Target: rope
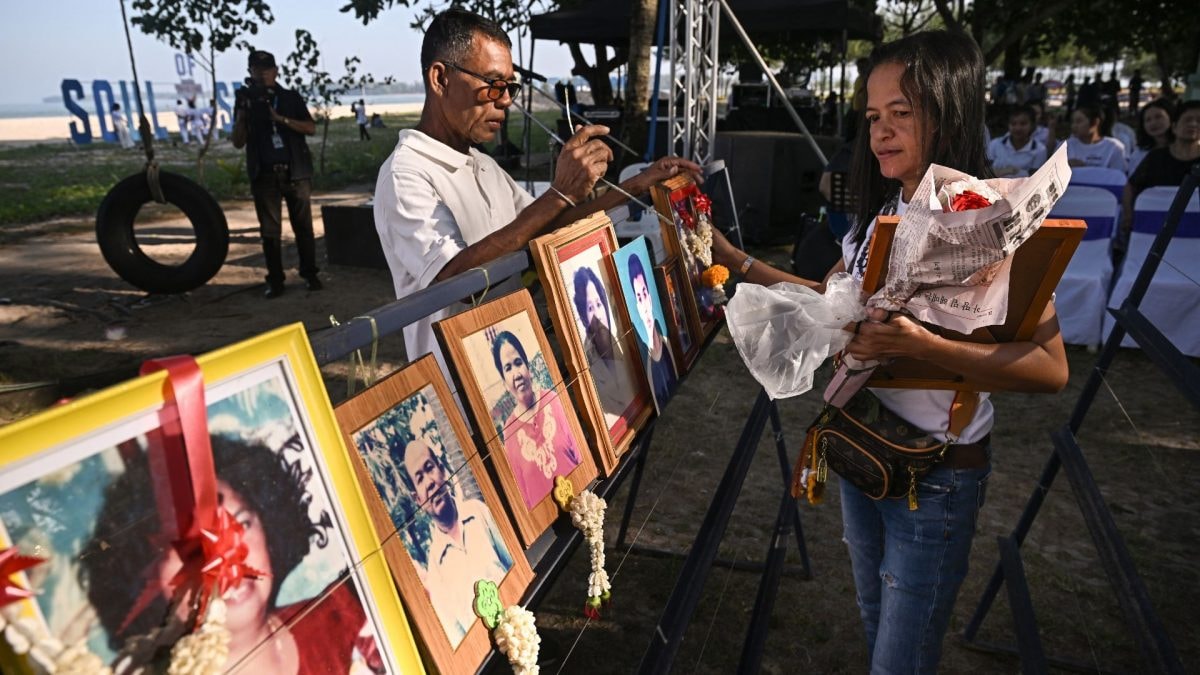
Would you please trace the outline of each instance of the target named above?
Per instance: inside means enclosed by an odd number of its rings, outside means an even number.
[[[139,123],[138,128],[141,138],[146,161],[145,169],[151,195],[155,201],[161,204],[165,204],[166,200],[162,190],[159,178],[159,167],[155,157],[153,146],[153,133],[148,119],[145,112],[136,65],[124,0],[118,0],[120,5],[122,19],[132,71],[133,83],[139,114]]]

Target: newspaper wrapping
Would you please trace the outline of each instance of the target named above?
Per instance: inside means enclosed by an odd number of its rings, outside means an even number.
[[[726,311],[731,335],[750,372],[773,398],[797,395],[812,387],[812,374],[830,354],[837,352],[849,342],[850,334],[841,330],[829,331],[821,320],[836,316],[863,316],[867,307],[906,312],[921,321],[963,333],[1006,322],[1011,254],[1038,229],[1068,185],[1071,173],[1064,145],[1030,178],[980,180],[999,196],[989,207],[951,212],[944,209],[938,193],[955,182],[975,180],[966,174],[940,165],[930,165],[898,225],[892,245],[886,284],[853,312],[842,306],[845,286],[836,296],[825,295],[826,309],[816,310],[812,296],[795,294],[794,285],[776,294],[765,293],[752,284],[742,284]],[[866,382],[877,363],[862,363],[846,355],[825,393],[825,400],[840,407]],[[770,330],[764,330],[764,311],[770,316]],[[806,336],[800,349],[794,345],[796,336]],[[856,286],[853,298],[861,297]]]

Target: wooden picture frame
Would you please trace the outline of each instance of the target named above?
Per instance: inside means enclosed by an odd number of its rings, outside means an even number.
[[[479,577],[497,583],[504,606],[517,604],[534,576],[513,530],[435,358],[428,354],[335,408],[377,536],[383,541],[383,554],[414,626],[436,671],[450,675],[475,673],[492,648],[489,630],[473,612],[473,587]],[[459,543],[446,536],[436,521],[443,515],[451,517],[462,535]]]
[[[702,271],[699,262],[684,245],[683,232],[685,226],[676,209],[677,205],[684,204],[694,217],[696,213],[694,198],[703,193],[690,177],[680,174],[652,186],[651,192],[655,208],[665,219],[659,218],[666,259],[678,259],[688,281],[690,292],[686,295],[684,304],[693,325],[699,326],[702,340],[719,324],[719,315],[711,300],[711,295],[704,288],[699,277]]]
[[[684,296],[687,290],[678,258],[672,258],[664,264],[655,267],[654,271],[659,290],[662,295],[662,301],[674,354],[676,359],[676,371],[681,378],[690,370],[699,352],[701,340],[701,331],[698,325],[693,324],[684,306]]]
[[[604,476],[611,473],[653,411],[649,388],[638,365],[638,349],[611,257],[618,246],[615,231],[609,216],[599,212],[555,232],[535,239],[529,245],[546,294],[548,309],[562,352],[584,428],[595,449],[598,464]],[[584,313],[595,312],[597,318],[590,327]],[[596,345],[604,340],[612,345],[606,350]],[[608,351],[612,358],[601,356],[601,351]],[[607,338],[597,337],[600,331],[607,333]]]
[[[646,236],[640,236],[616,251],[613,258],[627,310],[633,323],[645,376],[650,385],[654,403],[659,414],[663,412],[667,403],[677,390],[679,379],[673,347],[667,335],[669,325],[666,320],[660,293],[653,273],[653,259]]]
[[[360,629],[374,640],[387,672],[423,672],[423,666],[369,517],[302,323],[286,326],[199,357],[220,503],[244,525],[249,564],[266,559],[272,577],[244,581],[226,594],[227,626],[236,636],[250,616],[272,636],[240,652],[247,655],[237,664],[252,667],[255,656],[295,647],[298,661],[349,666],[368,657],[358,640]],[[161,371],[120,384],[0,428],[0,496],[7,533],[23,553],[49,558],[50,562],[31,569],[21,582],[53,591],[20,602],[22,614],[33,617],[67,645],[81,639],[107,663],[121,642],[152,630],[170,615],[162,587],[148,609],[131,611],[147,582],[169,569],[173,548],[159,536],[162,515],[153,486],[174,483],[155,462],[165,426],[180,417],[166,385],[167,372]],[[122,618],[132,614],[137,619],[122,632]]]
[[[1048,219],[1014,253],[1010,278],[1007,320],[1002,324],[979,329],[968,335],[928,324],[924,327],[950,339],[983,343],[1023,341],[1031,339],[1042,314],[1086,229],[1085,221]],[[966,391],[990,391],[988,386],[924,361],[909,359],[896,359],[890,363],[879,366],[868,382],[868,386],[886,388],[943,389]],[[867,263],[863,277],[864,294],[870,295],[882,287],[887,275],[887,263],[899,216],[879,216],[869,246]]]
[[[570,480],[576,493],[586,488],[597,475],[597,470],[547,338],[541,326],[529,290],[522,289],[433,324],[444,354],[449,357],[459,397],[464,396],[485,449],[484,462],[491,460],[523,545],[528,548],[558,517],[560,510],[552,495],[554,478],[562,476]]]

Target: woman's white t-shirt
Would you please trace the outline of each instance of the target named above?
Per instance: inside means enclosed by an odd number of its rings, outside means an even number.
[[[1083,162],[1085,166],[1117,169],[1124,172],[1126,168],[1126,160],[1124,144],[1112,137],[1103,137],[1095,143],[1087,144],[1073,136],[1066,140],[1068,151],[1068,160],[1078,160]]]
[[[871,388],[872,393],[876,395],[885,406],[910,423],[944,441],[949,424],[949,411],[955,397],[955,391],[945,390]],[[979,393],[980,402],[973,419],[961,433],[958,443],[976,443],[991,431],[994,420],[994,409],[987,393]],[[842,241],[843,259],[847,270],[857,279],[862,279],[867,257],[867,246],[874,231],[875,221],[871,221],[860,244],[854,243],[848,234]],[[902,200],[897,203],[896,215],[903,215],[907,205]]]

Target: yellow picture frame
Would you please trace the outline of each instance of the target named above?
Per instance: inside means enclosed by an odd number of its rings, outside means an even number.
[[[292,630],[282,636],[300,642],[295,632],[326,600],[352,592],[364,619],[363,630],[373,630],[380,656],[390,672],[417,673],[425,672],[408,621],[386,563],[302,323],[298,322],[197,357],[204,379],[211,432],[215,434],[214,406],[246,396],[251,387],[284,387],[286,411],[278,417],[295,426],[300,445],[282,447],[274,451],[277,462],[294,471],[311,470],[300,484],[308,501],[300,500],[305,509],[328,507],[317,527],[330,523],[323,538],[334,550],[320,554],[334,561],[331,565],[346,565],[319,595],[301,598],[268,637],[247,654],[247,660],[275,639],[285,625]],[[161,425],[169,385],[165,371],[137,378],[40,413],[0,429],[0,498],[66,468],[77,467],[131,441],[129,433],[150,434]],[[24,600],[24,609],[40,612],[34,600]],[[285,451],[299,455],[295,462],[286,462]],[[311,552],[307,548],[299,560],[307,564]],[[278,601],[279,587],[273,585],[272,599]],[[22,549],[25,554],[38,555],[43,551]],[[218,481],[223,480],[218,457]],[[298,652],[312,646],[297,644]],[[129,582],[141,586],[140,578]]]

